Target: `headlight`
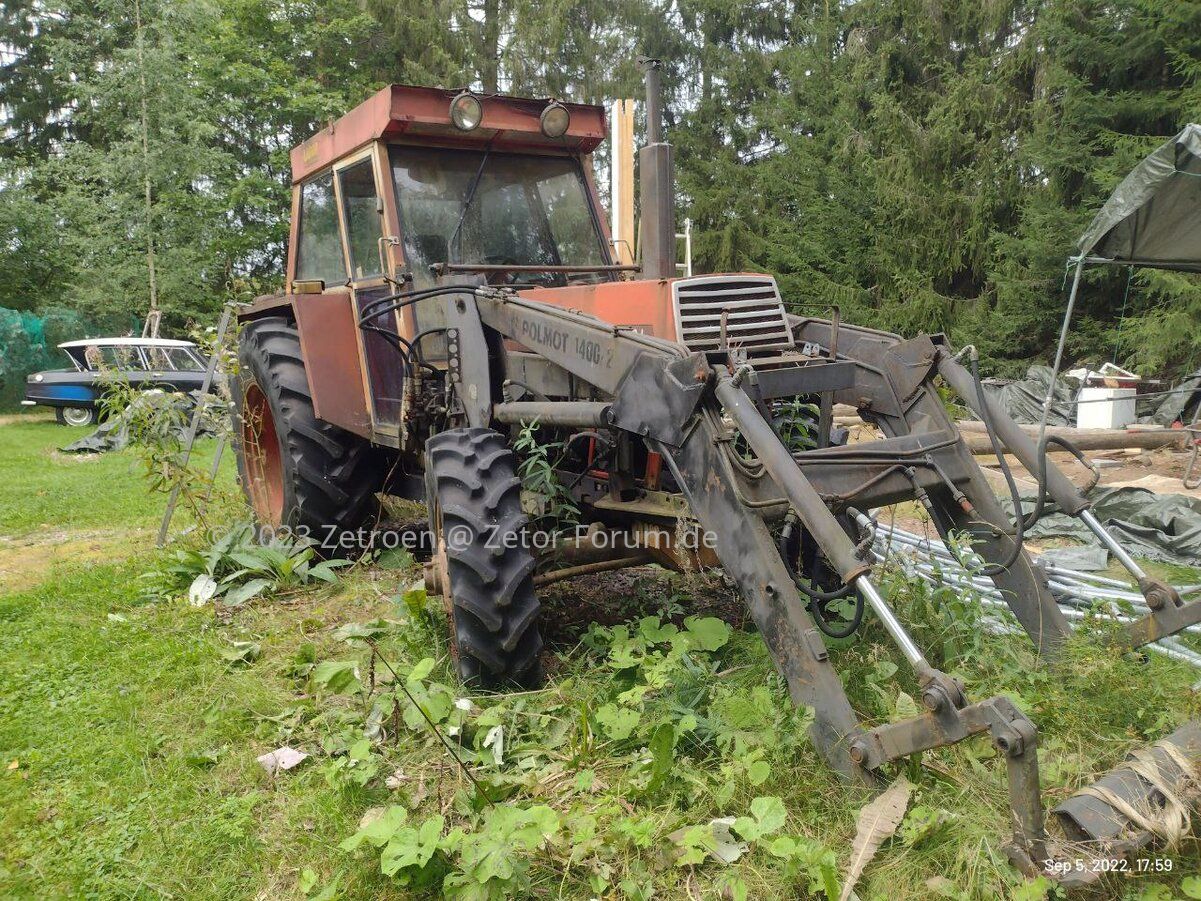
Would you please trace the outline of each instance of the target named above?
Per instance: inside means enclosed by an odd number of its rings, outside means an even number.
[[[471,131],[478,127],[482,119],[482,104],[478,97],[468,91],[462,91],[452,99],[450,106],[450,114],[453,124],[462,131]]]
[[[43,382],[44,378],[43,374],[39,373],[33,375],[33,381],[38,382]]]
[[[542,112],[540,116],[541,131],[548,137],[553,138],[562,137],[568,129],[570,122],[570,116],[566,106],[556,101],[552,101]]]

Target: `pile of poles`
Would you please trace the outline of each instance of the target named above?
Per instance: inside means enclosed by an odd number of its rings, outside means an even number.
[[[991,579],[976,573],[985,563],[969,549],[958,555],[938,538],[932,539],[856,514],[860,528],[872,530],[871,553],[877,562],[899,565],[905,573],[937,587],[946,586],[974,592],[985,607],[995,611],[1008,610],[1008,606]],[[1068,620],[1079,620],[1092,615],[1127,623],[1149,612],[1145,599],[1132,585],[1115,579],[1067,568],[1036,556],[1034,561],[1046,573],[1052,593]],[[1167,637],[1145,646],[1150,650],[1201,669],[1201,653],[1186,646],[1177,637]],[[985,615],[984,622],[988,627],[1006,633],[1019,631],[1016,626],[996,615]],[[1181,597],[1201,591],[1201,585],[1189,585],[1176,588]],[[1201,625],[1186,628],[1187,633],[1201,636]],[[1193,688],[1201,689],[1201,680]]]

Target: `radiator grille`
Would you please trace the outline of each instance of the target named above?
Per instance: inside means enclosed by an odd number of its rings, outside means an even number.
[[[673,299],[682,342],[692,351],[714,351],[722,349],[722,313],[726,313],[726,336],[729,346],[746,350],[786,348],[794,344],[775,279],[769,276],[712,276],[676,280],[672,284]]]

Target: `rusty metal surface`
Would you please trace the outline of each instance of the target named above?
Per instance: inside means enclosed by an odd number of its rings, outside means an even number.
[[[679,447],[687,433],[688,425],[711,383],[713,372],[702,354],[696,353],[684,359],[667,362],[658,354],[644,353],[637,358],[618,387],[613,405],[611,422],[626,431]]]
[[[1158,640],[1163,637],[1173,635],[1201,621],[1201,600],[1184,603],[1177,597],[1175,603],[1170,603],[1139,618],[1125,626],[1126,637],[1131,647],[1138,647]]]
[[[669,281],[640,281],[614,282],[553,288],[524,289],[519,292],[521,297],[541,303],[588,314],[605,323],[627,327],[667,340],[679,340],[670,298]]]
[[[559,138],[549,138],[542,134],[539,117],[549,101],[514,97],[481,97],[483,118],[479,127],[469,132],[460,131],[451,122],[448,104],[459,91],[402,85],[391,85],[382,89],[355,108],[293,149],[291,155],[293,181],[299,182],[374,140],[415,140],[425,144],[441,143],[452,146],[482,146],[491,142],[497,150],[514,149],[571,154],[591,153],[606,137],[606,122],[603,107],[565,103],[571,117],[567,134]]]
[[[1149,844],[1154,837],[1131,822],[1106,802],[1092,795],[1077,793],[1055,808],[1053,812],[1060,821],[1070,839],[1100,843],[1096,850],[1099,854],[1126,853]],[[1160,792],[1123,763],[1093,783],[1108,790],[1135,808],[1151,811],[1162,804],[1155,799]],[[1195,767],[1201,764],[1201,721],[1194,720],[1185,724],[1163,740],[1175,746]],[[1152,746],[1150,751],[1159,770],[1171,786],[1184,789],[1191,780],[1195,784],[1196,774],[1183,772],[1172,757],[1160,748]]]
[[[249,306],[237,308],[237,318],[239,322],[250,321],[264,316],[285,314],[292,317],[295,298],[291,295],[285,294],[257,296]]]
[[[765,400],[783,397],[829,392],[847,388],[854,384],[855,365],[848,361],[836,362],[820,362],[807,365],[786,367],[777,369],[759,369],[755,383],[747,387],[748,393]]]
[[[610,426],[611,422],[609,414],[612,405],[602,402],[576,401],[533,401],[529,402],[508,402],[495,405],[492,416],[499,421],[508,424],[538,423],[543,426],[556,426],[587,429]]]
[[[372,423],[359,360],[357,314],[349,293],[339,292],[316,295],[308,295],[295,305],[298,331],[315,412],[319,418],[364,437],[372,437]]]

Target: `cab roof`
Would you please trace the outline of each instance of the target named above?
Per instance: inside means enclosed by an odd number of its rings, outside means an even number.
[[[375,140],[401,139],[407,142],[469,147],[491,145],[497,149],[548,151],[558,150],[570,153],[588,153],[601,143],[606,133],[605,113],[601,106],[565,103],[571,117],[567,132],[561,138],[549,138],[542,133],[539,116],[552,100],[478,94],[484,112],[480,126],[469,132],[460,131],[452,123],[449,112],[450,102],[461,91],[394,84],[386,87],[290,151],[293,181],[300,181]]]

